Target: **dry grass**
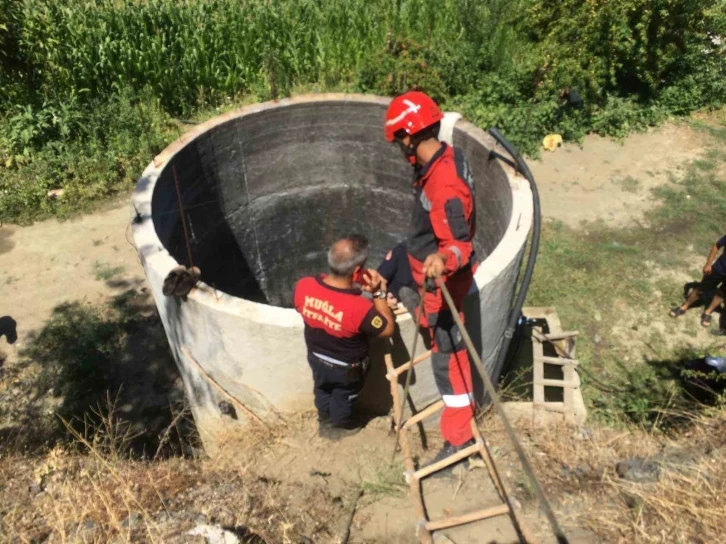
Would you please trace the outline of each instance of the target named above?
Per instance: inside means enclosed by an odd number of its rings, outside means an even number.
[[[565,527],[589,529],[608,542],[679,543],[719,542],[726,533],[726,518],[723,513],[723,501],[726,488],[726,466],[722,461],[726,453],[726,410],[714,414],[694,416],[689,429],[671,437],[631,428],[624,429],[602,428],[584,432],[565,427],[548,431],[519,430],[537,472]],[[661,472],[660,480],[650,483],[634,483],[620,478],[615,469],[617,462],[631,458],[648,458],[657,462]],[[486,434],[495,445],[507,441],[498,421],[489,417],[484,423]],[[519,488],[519,494],[527,496],[526,484],[520,476],[514,476],[509,484]],[[515,466],[517,457],[503,445],[498,455]]]
[[[252,429],[243,436],[237,436],[218,452],[214,459],[193,459],[175,458],[146,461],[132,459],[124,453],[128,437],[123,431],[124,425],[110,412],[105,414],[102,425],[82,433],[73,430],[78,447],[56,448],[40,458],[13,454],[0,458],[0,542],[189,542],[186,532],[200,524],[217,524],[234,530],[244,542],[297,543],[307,538],[320,542],[332,541],[342,510],[322,489],[305,489],[283,482],[271,480],[254,472],[254,449],[273,444],[282,436],[283,429],[276,429],[270,436]]]
[[[44,456],[32,457],[15,454],[0,458],[0,542],[187,542],[186,533],[199,524],[214,524],[234,529],[244,542],[334,542],[347,512],[342,500],[324,486],[303,485],[281,475],[280,481],[259,472],[263,455],[272,455],[294,436],[304,443],[311,431],[309,418],[303,413],[269,432],[253,426],[220,442],[214,458],[133,460],[125,453],[128,437],[124,423],[114,417],[112,401],[101,426],[75,431],[76,447],[55,448]],[[519,433],[563,525],[571,533],[577,528],[591,531],[605,542],[666,543],[717,542],[726,531],[721,508],[726,481],[726,468],[721,461],[726,453],[726,411],[694,416],[691,425],[677,437],[630,428],[597,428],[584,432],[565,427],[543,431],[520,429]],[[508,486],[529,510],[534,504],[519,471],[519,464],[497,419],[488,414],[481,423]],[[660,460],[661,478],[654,483],[634,483],[621,479],[614,470],[618,461],[635,457]],[[387,495],[396,478],[382,475],[367,491],[373,497],[378,490]]]

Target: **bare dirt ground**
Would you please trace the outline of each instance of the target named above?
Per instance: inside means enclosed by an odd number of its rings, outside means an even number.
[[[631,134],[622,143],[595,135],[586,136],[582,146],[568,142],[554,152],[543,151],[539,161],[529,161],[529,165],[540,189],[543,213],[546,218],[560,221],[576,228],[584,221],[602,220],[609,226],[629,225],[643,217],[644,212],[654,204],[649,190],[669,182],[671,176],[681,171],[688,162],[698,157],[704,150],[704,135],[685,124],[671,123],[643,133]]]
[[[0,505],[6,524],[20,535],[29,527],[42,528],[38,534],[61,534],[55,541],[101,541],[107,534],[117,534],[119,542],[146,540],[147,533],[134,533],[131,521],[136,517],[161,528],[153,540],[175,542],[193,541],[179,533],[201,522],[269,528],[268,542],[334,542],[341,522],[345,518],[350,492],[360,486],[365,490],[353,520],[351,542],[413,542],[414,513],[401,477],[400,459],[391,467],[389,462],[393,441],[386,418],[375,420],[358,435],[333,446],[317,437],[311,414],[305,414],[281,434],[243,444],[220,468],[218,460],[197,466],[165,464],[163,475],[149,473],[154,470],[114,465],[116,474],[128,479],[105,492],[89,468],[52,469],[46,479],[59,478],[58,491],[17,474],[12,467],[0,467],[0,482],[13,490],[12,505]],[[64,302],[107,303],[128,290],[151,305],[137,254],[125,236],[133,214],[126,198],[84,217],[64,222],[48,221],[28,227],[0,226],[0,317],[11,316],[17,323],[17,342],[10,344],[0,337],[0,351],[6,355],[1,371],[8,377],[33,337],[51,317],[54,308]],[[530,163],[540,188],[545,216],[573,226],[600,218],[612,227],[636,222],[651,204],[649,189],[668,182],[670,175],[703,152],[703,135],[683,124],[670,124],[653,131],[628,137],[623,144],[591,136],[580,146],[569,144]],[[566,488],[555,500],[572,542],[606,542],[594,534],[622,534],[619,541],[627,543],[634,532],[617,527],[621,487],[613,482],[614,494],[600,504],[582,496],[572,481],[599,482],[613,477],[613,463],[622,455],[658,451],[658,445],[633,442],[607,430],[595,449],[595,438],[560,429],[556,434],[574,447],[557,465],[549,464],[552,437],[524,431],[523,438],[544,479]],[[477,469],[458,479],[426,482],[425,490],[432,519],[494,505],[499,501],[484,469]],[[495,459],[529,529],[545,543],[553,541],[521,475],[517,461],[500,430],[492,429],[491,440]],[[516,536],[505,517],[445,532],[456,544],[485,542],[514,543]],[[676,327],[666,318],[643,325],[632,315],[612,334],[624,342],[636,341],[632,327],[657,330],[669,335]],[[89,484],[88,494],[99,502],[119,500],[119,512],[110,506],[86,507],[73,489],[78,478]],[[165,481],[148,492],[148,505],[161,496],[158,512],[139,499],[134,478]],[[77,500],[78,512],[64,512],[74,523],[70,529],[51,516]],[[586,507],[611,511],[610,520],[584,512]],[[0,396],[7,395],[16,382],[1,379]],[[683,335],[704,336],[708,333],[692,326]],[[240,497],[240,487],[265,494]],[[250,500],[260,505],[259,512],[243,505]],[[424,458],[432,454],[417,446],[417,454]],[[678,271],[678,279],[689,280],[685,271]],[[34,460],[25,469],[38,471]]]
[[[49,317],[53,308],[65,302],[83,301],[89,303],[102,302],[128,288],[143,288],[145,278],[135,250],[126,238],[128,226],[133,216],[133,210],[128,199],[106,205],[95,213],[63,222],[53,220],[37,223],[29,227],[0,226],[0,317],[8,315],[17,322],[17,340],[12,346],[0,341],[0,350],[6,352],[9,365],[17,360],[18,353],[26,343],[30,333],[39,329]]]
[[[587,229],[587,223],[600,222],[611,228],[645,225],[644,214],[658,204],[651,191],[682,177],[691,162],[705,156],[714,143],[705,131],[693,127],[687,120],[665,124],[642,133],[631,134],[621,142],[594,135],[587,136],[582,145],[568,142],[553,152],[543,150],[541,159],[527,161],[539,187],[544,219],[561,222],[571,227]],[[708,248],[696,248],[689,246],[683,251],[693,265],[688,269],[653,270],[648,279],[655,287],[654,296],[648,305],[640,308],[632,308],[614,292],[615,301],[624,312],[606,340],[634,353],[647,352],[651,358],[658,356],[651,343],[657,338],[659,351],[689,346],[698,350],[724,350],[726,342],[716,340],[709,329],[700,326],[700,309],[695,308],[677,321],[666,316],[669,308],[682,302],[680,296],[661,292],[658,284],[662,281],[683,285],[700,279],[700,268],[704,264]],[[698,122],[717,125],[723,122],[723,112],[695,114],[694,119]],[[717,178],[726,180],[726,164],[721,163],[715,172]]]
[[[129,287],[143,287],[145,279],[135,251],[127,238],[127,227],[134,214],[130,204],[125,199],[108,205],[93,214],[62,222],[51,220],[26,227],[0,226],[0,317],[10,315],[17,323],[18,340],[14,345],[0,344],[11,365],[31,331],[36,330],[48,319],[52,308],[65,301],[101,302]],[[587,136],[582,146],[569,143],[552,153],[543,151],[542,160],[529,162],[539,186],[545,217],[576,226],[582,222],[601,219],[614,226],[638,220],[653,202],[649,189],[668,182],[669,177],[703,152],[705,136],[684,124],[669,124],[646,133],[630,135],[622,144],[596,136]]]

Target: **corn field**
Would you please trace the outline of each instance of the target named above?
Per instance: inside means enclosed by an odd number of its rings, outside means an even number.
[[[211,0],[207,1],[125,0],[107,2],[29,0],[26,4],[21,46],[29,64],[42,73],[43,92],[100,95],[122,86],[150,86],[171,111],[185,111],[206,93],[230,96],[264,86],[279,94],[287,94],[294,84],[353,85],[360,69],[379,58],[403,36],[429,49],[460,50],[463,57],[487,44],[498,25],[497,18],[505,15],[504,2],[401,0]],[[518,2],[506,2],[511,10]]]
[[[573,140],[591,132],[620,137],[666,118],[726,102],[726,0],[404,0],[0,0],[0,220],[16,217],[18,210],[39,205],[42,187],[77,184],[82,195],[113,193],[105,185],[81,190],[83,173],[62,167],[72,149],[92,148],[104,155],[103,164],[124,163],[112,168],[111,178],[133,180],[136,166],[168,137],[160,128],[166,117],[203,115],[220,104],[246,99],[267,100],[300,91],[343,91],[393,95],[416,87],[429,93],[446,108],[455,109],[483,128],[496,126],[525,152],[536,153],[543,136],[551,131]],[[11,192],[29,190],[28,176],[20,172],[34,162],[42,183],[22,199]],[[566,87],[574,87],[584,99],[582,108],[572,108],[560,98]],[[133,125],[145,125],[147,140],[141,147]],[[134,122],[137,109],[154,113]],[[102,179],[107,175],[98,170],[92,177]],[[11,213],[1,207],[12,200]]]

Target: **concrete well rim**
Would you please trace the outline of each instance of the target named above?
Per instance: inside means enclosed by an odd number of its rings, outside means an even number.
[[[215,117],[195,126],[165,148],[151,161],[138,180],[132,196],[133,208],[141,217],[142,221],[132,223],[132,231],[136,247],[143,264],[155,267],[161,277],[165,277],[171,269],[179,264],[163,245],[156,232],[152,218],[152,199],[156,183],[161,173],[173,157],[199,136],[220,125],[236,119],[270,110],[317,102],[362,102],[387,106],[391,99],[375,95],[351,93],[318,93],[300,95],[275,101],[251,104]],[[512,196],[511,217],[504,234],[494,249],[480,264],[475,275],[472,290],[480,290],[504,271],[510,263],[520,255],[532,225],[533,213],[532,193],[527,180],[501,159],[497,159],[508,179]],[[201,280],[188,296],[193,301],[216,311],[242,317],[260,323],[303,330],[303,320],[296,310],[252,301],[218,291]],[[486,149],[493,150],[505,157],[510,156],[490,135],[468,121],[461,119],[454,126],[472,137]],[[397,316],[397,322],[403,323],[412,319],[409,313]]]

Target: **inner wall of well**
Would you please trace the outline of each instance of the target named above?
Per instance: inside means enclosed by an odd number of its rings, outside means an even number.
[[[389,248],[405,238],[410,222],[412,171],[398,148],[384,141],[382,125],[386,107],[370,103],[332,101],[293,105],[237,117],[200,135],[177,153],[161,172],[152,197],[152,216],[159,239],[178,262],[187,264],[188,260],[174,180],[175,170],[188,223],[193,262],[202,270],[202,281],[231,295],[283,307],[291,306],[292,287],[301,276],[327,271],[327,246],[346,233],[358,232],[367,236],[371,245],[370,266],[377,266]],[[456,128],[453,143],[463,149],[471,164],[477,188],[477,234],[474,246],[481,260],[501,241],[510,219],[512,197],[507,177],[485,147],[465,131]]]

